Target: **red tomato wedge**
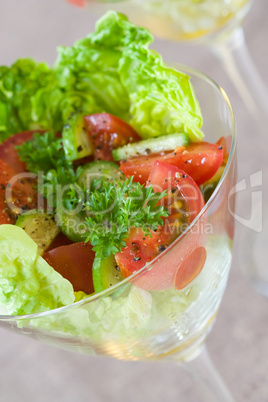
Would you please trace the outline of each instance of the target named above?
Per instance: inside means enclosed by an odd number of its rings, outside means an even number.
[[[27,177],[28,173],[25,177],[22,172],[17,175],[16,171],[2,160],[0,158],[0,224],[7,223],[15,223],[18,214],[24,211],[36,208],[38,199],[37,194],[34,188],[35,181],[31,178]]]
[[[184,171],[174,166],[164,162],[155,161],[147,182],[147,186],[152,185],[155,192],[160,192],[167,191],[167,196],[163,198],[166,207],[173,212],[168,218],[170,222],[170,217],[174,215],[174,212],[172,208],[173,204],[178,205],[178,211],[183,211],[187,220],[187,225],[191,223],[204,206],[204,200],[199,188],[191,176]],[[184,204],[181,207],[178,203]]]
[[[94,160],[106,160],[113,161],[112,150],[132,142],[139,141],[140,138],[136,131],[127,123],[117,117],[107,113],[101,113],[85,116],[84,117],[85,125],[86,129],[94,148]]]
[[[170,213],[169,217],[165,218],[163,226],[160,226],[156,232],[151,232],[152,237],[148,236],[145,237],[142,229],[131,228],[129,236],[126,240],[126,247],[122,249],[121,253],[117,253],[115,258],[123,276],[127,277],[140,269],[162,252],[180,235],[199,213],[205,204],[201,193],[198,187],[192,178],[180,169],[175,166],[166,163],[155,161],[152,171],[149,177],[148,184],[152,184],[155,192],[167,190],[167,194],[163,201],[164,205],[168,207]],[[187,273],[182,274],[186,269],[181,270],[181,278],[176,274],[179,270],[179,266],[178,262],[183,263],[186,256],[182,247],[182,251],[178,253],[175,266],[169,264],[162,266],[159,270],[159,263],[154,267],[139,278],[134,279],[135,284],[145,289],[152,290],[160,290],[175,287],[179,288],[186,286],[200,271],[204,265],[204,261],[205,250],[200,253],[196,251],[191,260],[191,268]],[[191,254],[199,245],[200,241],[194,241],[192,245]],[[187,256],[189,253],[189,248],[187,247]],[[202,258],[200,262],[200,254]]]
[[[143,231],[139,228],[131,228],[128,237],[125,241],[127,246],[121,250],[121,252],[116,254],[115,257],[117,263],[124,278],[128,277],[140,269],[146,264],[154,259],[159,253],[165,249],[167,245],[162,244],[163,242],[160,235],[153,232],[151,232],[152,237],[148,236],[145,236]]]
[[[127,177],[134,176],[134,181],[140,182],[142,184],[147,181],[155,161],[164,162],[171,164],[181,169],[192,177],[199,186],[215,175],[223,160],[223,149],[217,144],[212,144],[204,142],[201,143],[196,143],[190,144],[187,148],[183,147],[178,147],[172,152],[166,152],[159,154],[153,154],[146,156],[141,156],[130,158],[129,160],[120,162],[120,168]]]
[[[43,257],[54,269],[71,282],[74,288],[74,291],[82,291],[89,295],[94,292],[92,273],[92,267],[95,255],[95,254],[92,250],[92,246],[83,242],[79,242],[64,246],[58,247],[44,253]]]
[[[73,244],[73,241],[71,240],[61,232],[54,238],[54,239],[46,251],[49,251],[55,248],[68,245]]]
[[[26,169],[25,162],[20,161],[18,153],[15,147],[22,144],[27,141],[29,141],[33,138],[33,134],[36,132],[42,133],[44,131],[38,130],[34,131],[27,131],[16,134],[6,140],[0,144],[0,159],[2,160],[10,166],[17,172],[24,172]]]

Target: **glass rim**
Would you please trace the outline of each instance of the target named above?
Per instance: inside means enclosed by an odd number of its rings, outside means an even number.
[[[164,256],[186,236],[207,211],[219,192],[226,179],[228,173],[233,162],[236,145],[236,139],[237,135],[236,128],[236,124],[233,109],[230,101],[224,89],[214,81],[214,80],[204,73],[192,67],[178,63],[169,63],[169,65],[184,73],[195,75],[208,83],[219,92],[227,105],[231,116],[232,128],[230,132],[232,135],[232,139],[229,156],[225,168],[217,185],[211,196],[199,213],[183,233],[179,236],[159,255],[143,267],[118,283],[100,292],[84,298],[71,304],[42,312],[20,315],[0,315],[0,321],[12,322],[42,318],[55,314],[59,314],[78,307],[109,295],[132,281],[136,277],[141,275],[146,271],[152,268],[152,266]]]
[[[218,41],[233,32],[234,29],[238,28],[241,23],[245,18],[249,12],[253,4],[253,0],[244,0],[244,2],[236,11],[231,13],[228,17],[223,17],[223,21],[218,24],[213,29],[207,28],[200,36],[186,37],[177,39],[169,38],[170,40],[178,42],[185,42],[190,44],[197,43],[201,44],[208,43],[213,43]],[[123,3],[134,3],[132,5],[139,6],[139,0],[134,1],[132,0],[87,0],[84,7],[91,8],[89,7],[95,6],[99,7],[100,6],[108,6],[108,4],[115,4],[117,6]],[[128,14],[124,9],[123,14]],[[154,34],[155,38],[159,35]],[[151,0],[145,0],[147,2]],[[146,28],[146,23],[144,27]],[[132,18],[128,16],[131,19]]]

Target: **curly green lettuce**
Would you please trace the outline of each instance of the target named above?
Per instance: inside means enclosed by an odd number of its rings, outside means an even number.
[[[78,109],[84,110],[88,113],[94,113],[99,111],[91,94],[87,94],[67,88],[60,87],[55,71],[49,67],[44,63],[38,63],[30,59],[19,59],[10,67],[0,66],[0,143],[12,135],[22,131],[40,129],[50,129],[54,131],[61,131],[66,120],[72,113]]]
[[[198,141],[202,139],[202,115],[189,76],[166,66],[160,55],[148,48],[154,39],[147,29],[132,25],[124,15],[109,11],[96,23],[96,30],[70,47],[59,47],[57,60],[53,68],[49,68],[45,63],[38,63],[29,59],[19,60],[10,67],[0,67],[0,142],[19,131],[41,128],[56,131],[61,131],[66,121],[72,113],[77,111],[87,114],[105,112],[113,114],[132,124],[142,138],[154,137],[183,130],[189,134],[190,141]]]
[[[50,88],[50,97],[52,97],[52,92],[54,78],[54,74],[48,66],[44,63],[37,63],[33,60],[29,59],[22,59],[17,61],[10,67],[0,66],[0,140],[2,141],[11,135],[18,132],[35,128],[40,128],[42,124],[42,120],[46,120],[47,124],[51,124],[47,115],[44,119],[44,113],[48,114],[47,108],[49,105],[44,100],[43,110],[35,111],[35,98],[38,97],[44,88]],[[50,108],[54,106],[52,104]]]
[[[190,81],[190,76],[169,67],[164,64],[160,55],[151,51],[146,51],[132,46],[124,51],[121,59],[119,72],[122,81],[128,89],[130,100],[130,123],[143,138],[156,137],[165,134],[170,134],[182,131],[188,133],[190,141],[198,141],[203,139],[203,133],[201,129],[203,122],[200,108],[195,96],[194,90]]]

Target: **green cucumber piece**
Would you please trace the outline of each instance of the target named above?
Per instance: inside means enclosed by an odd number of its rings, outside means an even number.
[[[132,143],[119,148],[113,150],[113,157],[115,161],[122,160],[141,155],[147,155],[151,153],[157,153],[170,150],[174,150],[176,147],[183,146],[187,146],[189,143],[189,138],[187,133],[181,132],[179,133],[172,134],[161,136],[156,138],[152,138]]]
[[[84,236],[83,236],[86,231],[86,227],[85,223],[86,213],[82,211],[79,213],[75,214],[70,211],[66,211],[65,209],[57,208],[57,221],[61,229],[62,233],[74,242],[80,242],[85,240]]]
[[[115,178],[121,181],[125,181],[125,176],[121,170],[120,170],[118,165],[113,162],[107,161],[103,161],[95,161],[84,165],[83,169],[78,179],[78,184],[82,187],[90,188],[91,181],[95,179],[98,179],[104,176],[108,179]]]
[[[98,293],[120,282],[124,279],[116,263],[115,257],[111,254],[110,256],[106,258],[101,254],[96,254],[94,260],[92,269],[93,281],[94,289],[96,293]]]
[[[62,134],[62,138],[64,150],[66,155],[66,158],[71,161],[86,157],[93,153],[93,149],[84,125],[84,115],[80,113],[73,113],[68,119],[66,123],[63,128]]]
[[[22,228],[32,239],[38,245],[39,253],[41,256],[44,252],[50,245],[55,238],[60,232],[60,228],[57,224],[53,215],[46,213],[40,213],[36,210],[32,210],[22,214],[19,216],[16,222],[16,226]]]
[[[217,186],[225,168],[225,166],[220,166],[218,170],[211,179],[201,185],[200,188],[201,191],[205,201],[206,204],[207,202],[213,193]]]

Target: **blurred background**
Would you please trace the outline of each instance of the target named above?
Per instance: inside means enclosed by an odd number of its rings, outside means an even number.
[[[1,400],[7,402],[44,402],[50,400],[69,402],[74,400],[98,402],[149,401],[147,402],[201,401],[192,379],[178,366],[172,363],[160,362],[149,363],[116,361],[106,358],[92,357],[66,352],[8,332],[0,328],[0,384]],[[237,224],[234,258],[228,286],[214,327],[206,342],[213,360],[224,380],[237,401],[268,402],[268,300],[254,291],[247,282],[242,272],[243,268],[239,255],[243,252],[245,228]],[[96,17],[89,9],[75,8],[63,0],[0,0],[0,65],[9,65],[19,58],[30,57],[53,64],[56,56],[56,46],[61,45],[69,45],[93,30]],[[161,53],[166,62],[177,62],[190,65],[206,73],[225,89],[233,105],[237,121],[238,133],[238,154],[239,180],[247,179],[263,164],[267,165],[265,147],[268,143],[263,144],[256,137],[256,127],[218,61],[204,47],[156,40],[152,47]],[[268,7],[267,0],[256,0],[244,23],[245,33],[249,49],[264,81],[268,87],[268,30],[267,17]],[[238,214],[245,217],[249,215],[249,193],[245,192],[238,197]],[[267,187],[267,177],[263,176],[263,181]],[[261,149],[262,157],[258,156]]]

